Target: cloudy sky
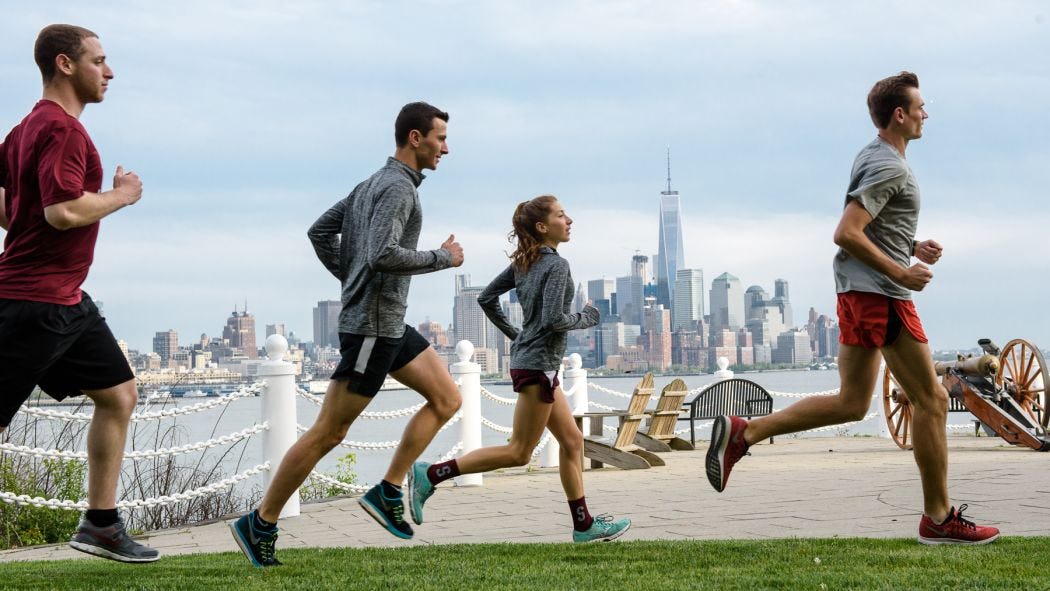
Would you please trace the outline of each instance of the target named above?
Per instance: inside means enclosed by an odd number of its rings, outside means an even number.
[[[915,298],[934,348],[970,347],[984,335],[1002,342],[1020,336],[1050,348],[1050,242],[1046,174],[1050,157],[1050,8],[1042,2],[597,1],[348,1],[21,2],[0,0],[0,127],[6,135],[41,95],[31,47],[40,28],[55,21],[79,24],[97,31],[116,75],[103,104],[89,106],[82,119],[102,154],[108,180],[118,163],[139,172],[146,186],[143,200],[105,220],[86,290],[103,303],[114,332],[135,348],[150,349],[153,332],[174,327],[183,342],[219,333],[229,313],[246,302],[260,324],[283,322],[305,339],[312,338],[311,308],[320,299],[338,299],[339,287],[316,260],[304,233],[315,218],[383,163],[393,150],[392,124],[400,105],[421,98],[450,111],[449,154],[421,186],[425,224],[420,247],[435,248],[453,232],[467,253],[462,271],[483,285],[505,265],[510,214],[517,202],[545,192],[558,195],[576,221],[573,241],[562,249],[579,281],[627,274],[632,253],[656,253],[658,196],[666,181],[665,149],[671,149],[673,186],[682,193],[687,267],[703,268],[706,282],[725,271],[772,291],[774,278],[788,279],[797,319],[809,309],[834,314],[831,233],[837,221],[853,157],[875,135],[864,102],[873,81],[905,69],[918,73],[930,116],[923,138],[911,144],[907,154],[924,194],[919,239],[934,237],[946,247],[932,284]],[[414,279],[407,322],[451,322],[452,270]]]

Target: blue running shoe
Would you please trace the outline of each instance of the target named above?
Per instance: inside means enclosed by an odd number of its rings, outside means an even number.
[[[576,543],[582,543],[604,541],[609,541],[618,538],[630,528],[631,522],[629,518],[623,518],[614,520],[611,514],[602,514],[594,517],[592,525],[588,530],[582,531],[573,530],[573,541]]]
[[[388,498],[383,493],[381,484],[376,484],[366,494],[358,499],[359,505],[381,525],[392,534],[403,539],[411,539],[414,533],[410,525],[403,519],[404,509],[402,497]]]
[[[282,564],[275,556],[275,543],[278,537],[278,530],[276,526],[270,531],[262,530],[255,525],[256,509],[229,524],[233,537],[242,551],[255,567],[265,567],[278,566]]]
[[[423,506],[429,497],[433,495],[435,487],[430,481],[427,472],[431,464],[424,462],[415,462],[408,474],[407,499],[412,519],[415,524],[420,525],[423,523]]]

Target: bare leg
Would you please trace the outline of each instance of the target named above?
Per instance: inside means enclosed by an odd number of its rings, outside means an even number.
[[[539,400],[540,385],[530,385],[522,388],[515,409],[511,437],[507,445],[485,447],[472,451],[456,460],[460,473],[467,474],[485,472],[500,468],[525,465],[530,461],[532,452],[538,443],[552,413],[552,407],[557,405],[557,397],[554,405]]]
[[[84,394],[94,402],[95,407],[87,437],[88,469],[88,506],[92,509],[109,509],[116,508],[116,489],[121,469],[129,421],[136,404],[138,395],[134,380],[129,380],[116,386],[100,390],[85,390]]]
[[[870,407],[872,395],[877,378],[881,355],[878,350],[846,345],[841,345],[838,359],[840,378],[840,391],[838,395],[808,397],[801,400],[778,412],[749,421],[744,436],[748,443],[758,442],[770,437],[863,419]]]
[[[906,392],[913,409],[912,424],[915,460],[918,466],[923,487],[925,514],[939,523],[947,518],[951,506],[947,485],[948,474],[946,428],[948,404],[948,394],[936,375],[928,345],[917,341],[907,330],[903,330],[900,336],[893,345],[882,350],[888,366],[899,384]]]
[[[384,478],[388,482],[398,485],[403,481],[412,464],[424,451],[442,426],[455,415],[462,402],[459,392],[444,363],[432,347],[428,347],[408,364],[390,374],[401,383],[421,394],[427,402],[410,420],[405,427],[400,444],[394,454]]]
[[[575,421],[572,411],[560,387],[555,391],[555,400],[552,411],[547,423],[547,428],[558,442],[560,447],[559,458],[559,472],[567,500],[575,500],[584,496],[582,452],[583,442],[583,436]]]
[[[259,507],[259,514],[265,521],[276,522],[281,511],[287,501],[301,485],[324,456],[343,440],[349,427],[370,402],[371,398],[347,391],[347,381],[331,380],[316,422],[292,446],[285,455],[271,482]]]

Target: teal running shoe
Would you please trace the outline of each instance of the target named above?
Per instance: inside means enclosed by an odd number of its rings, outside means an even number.
[[[254,517],[258,510],[254,510],[229,524],[233,537],[242,551],[255,567],[265,567],[278,566],[282,564],[275,556],[275,544],[278,537],[278,530],[276,526],[270,532],[256,527]]]
[[[433,495],[436,487],[430,482],[427,472],[431,464],[424,462],[415,462],[408,474],[407,494],[407,501],[413,522],[418,525],[423,524],[423,506],[429,497]]]
[[[631,522],[628,518],[614,519],[612,515],[608,514],[601,514],[594,517],[592,525],[588,530],[582,531],[573,530],[573,541],[576,543],[582,543],[614,540],[622,535],[630,528]]]
[[[358,502],[365,511],[390,533],[402,539],[411,539],[414,533],[411,527],[404,519],[404,506],[401,494],[394,498],[389,498],[384,495],[381,484],[376,484],[365,495],[359,498]]]

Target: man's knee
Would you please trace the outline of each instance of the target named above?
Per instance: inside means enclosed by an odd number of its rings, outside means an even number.
[[[432,397],[430,402],[434,410],[443,421],[449,421],[462,406],[462,397],[457,389],[451,389],[442,395]]]
[[[113,412],[116,412],[130,417],[136,406],[138,401],[138,393],[133,381],[131,381],[108,389],[88,392],[85,393],[93,400],[96,407],[102,407]]]
[[[510,458],[514,466],[522,466],[526,465],[531,461],[533,448],[515,445],[510,447]]]
[[[919,393],[909,396],[909,401],[917,408],[924,412],[933,413],[946,416],[948,411],[949,403],[949,397],[946,389],[939,383],[934,383],[928,387],[926,392]]]

